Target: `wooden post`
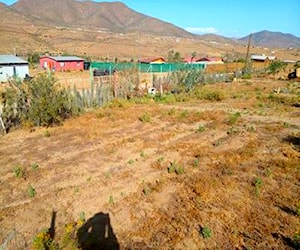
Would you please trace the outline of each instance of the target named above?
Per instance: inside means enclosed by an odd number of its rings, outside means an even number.
[[[249,54],[251,42],[252,33],[251,35],[250,33],[247,47],[247,49],[245,61],[245,69],[246,73],[250,73],[248,72],[249,70]]]
[[[2,128],[4,132],[5,134],[6,132],[6,131],[3,121],[1,114],[0,117],[0,123]]]

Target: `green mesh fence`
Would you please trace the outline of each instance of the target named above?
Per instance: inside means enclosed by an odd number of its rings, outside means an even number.
[[[101,62],[92,62],[90,66],[92,70],[96,69],[99,70],[111,72],[115,71],[136,70],[140,72],[149,73],[156,73],[171,72],[179,70],[198,69],[204,69],[206,65],[202,64],[194,64],[172,63],[156,64],[134,63],[121,63]]]

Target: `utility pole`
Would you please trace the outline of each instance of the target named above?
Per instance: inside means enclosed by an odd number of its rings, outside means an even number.
[[[250,49],[251,41],[252,34],[250,33],[248,42],[246,55],[245,64],[245,69],[246,73],[248,73],[249,67],[249,53]]]

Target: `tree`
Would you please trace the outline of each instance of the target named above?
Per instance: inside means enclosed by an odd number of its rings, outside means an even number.
[[[171,63],[177,62],[181,62],[182,60],[181,56],[179,52],[174,52],[174,50],[170,50],[172,51],[169,51],[167,57],[167,61]]]
[[[191,57],[191,62],[193,62],[193,60],[197,55],[197,53],[196,52],[192,52]]]
[[[175,52],[174,57],[174,62],[181,62],[182,60],[182,58],[179,52]]]
[[[31,66],[39,64],[40,57],[39,53],[35,52],[33,53],[28,54],[28,59],[27,59],[30,65],[33,65]]]

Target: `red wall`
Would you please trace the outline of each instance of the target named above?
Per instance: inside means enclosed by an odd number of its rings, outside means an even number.
[[[48,68],[52,70],[58,71],[71,70],[83,70],[84,68],[84,62],[82,61],[60,61],[58,62],[48,57],[41,57],[40,60],[40,67],[42,68]],[[46,67],[45,66],[46,64]]]

